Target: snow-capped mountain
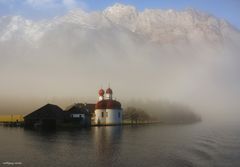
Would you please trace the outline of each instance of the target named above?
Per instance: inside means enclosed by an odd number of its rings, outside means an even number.
[[[6,16],[0,17],[0,41],[5,41],[13,39],[15,40],[38,41],[48,32],[63,26],[67,26],[69,31],[71,31],[71,26],[79,27],[81,29],[102,29],[117,28],[123,31],[129,31],[134,34],[156,42],[165,43],[182,41],[187,42],[203,41],[216,42],[221,42],[227,38],[230,38],[228,34],[238,34],[240,33],[225,21],[204,13],[192,9],[188,9],[183,11],[165,10],[157,10],[147,9],[141,12],[134,7],[120,4],[116,4],[113,6],[109,7],[102,11],[98,12],[90,12],[90,13],[77,9],[71,11],[64,16],[58,17],[52,19],[39,21],[34,21],[26,19],[20,16]]]

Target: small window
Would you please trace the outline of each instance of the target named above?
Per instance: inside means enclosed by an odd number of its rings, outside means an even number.
[[[106,112],[106,117],[108,117],[108,112]]]
[[[118,112],[118,116],[120,119],[120,112]]]
[[[104,117],[104,112],[102,112],[102,117]]]

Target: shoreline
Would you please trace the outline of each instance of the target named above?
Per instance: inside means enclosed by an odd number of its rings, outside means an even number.
[[[196,120],[198,121],[186,122],[175,122],[177,123],[169,122],[158,121],[150,122],[132,122],[134,123],[128,122],[124,122],[120,124],[91,124],[91,125],[87,127],[76,125],[71,125],[65,126],[64,124],[57,126],[56,125],[56,129],[69,129],[84,128],[99,127],[116,126],[130,126],[147,125],[188,125],[198,123],[202,121]],[[22,121],[20,122],[0,122],[0,126],[11,127],[15,127],[28,128],[24,126],[24,122]]]

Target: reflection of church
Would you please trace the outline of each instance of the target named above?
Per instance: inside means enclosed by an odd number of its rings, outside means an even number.
[[[93,131],[92,135],[93,133],[93,150],[95,151],[96,155],[95,157],[98,164],[98,166],[122,166],[118,163],[122,163],[119,160],[120,157],[119,157],[121,150],[122,145],[120,144],[122,141],[122,127],[120,126],[108,126],[104,127],[93,127],[91,130]]]
[[[113,100],[112,96],[113,92],[111,88],[108,88],[106,91],[106,96],[104,99],[104,95],[105,93],[103,89],[100,89],[98,93],[99,93],[99,100],[96,104],[95,109],[95,118],[94,120],[95,124],[106,125],[117,125],[122,123],[122,112],[121,103],[115,100]]]

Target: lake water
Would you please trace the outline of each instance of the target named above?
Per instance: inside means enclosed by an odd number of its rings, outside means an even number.
[[[65,131],[46,132],[25,130],[21,128],[0,127],[0,166],[24,166],[42,166],[67,166],[72,167],[76,166],[93,167],[97,166],[102,167],[108,167],[112,166],[121,167],[151,167],[197,166],[201,167],[214,166],[219,167],[224,166],[232,166],[236,167],[240,166],[240,129],[238,124],[232,124],[228,123],[222,124],[208,124],[203,122],[201,123],[186,125],[156,125],[113,127],[95,127],[88,129]]]

